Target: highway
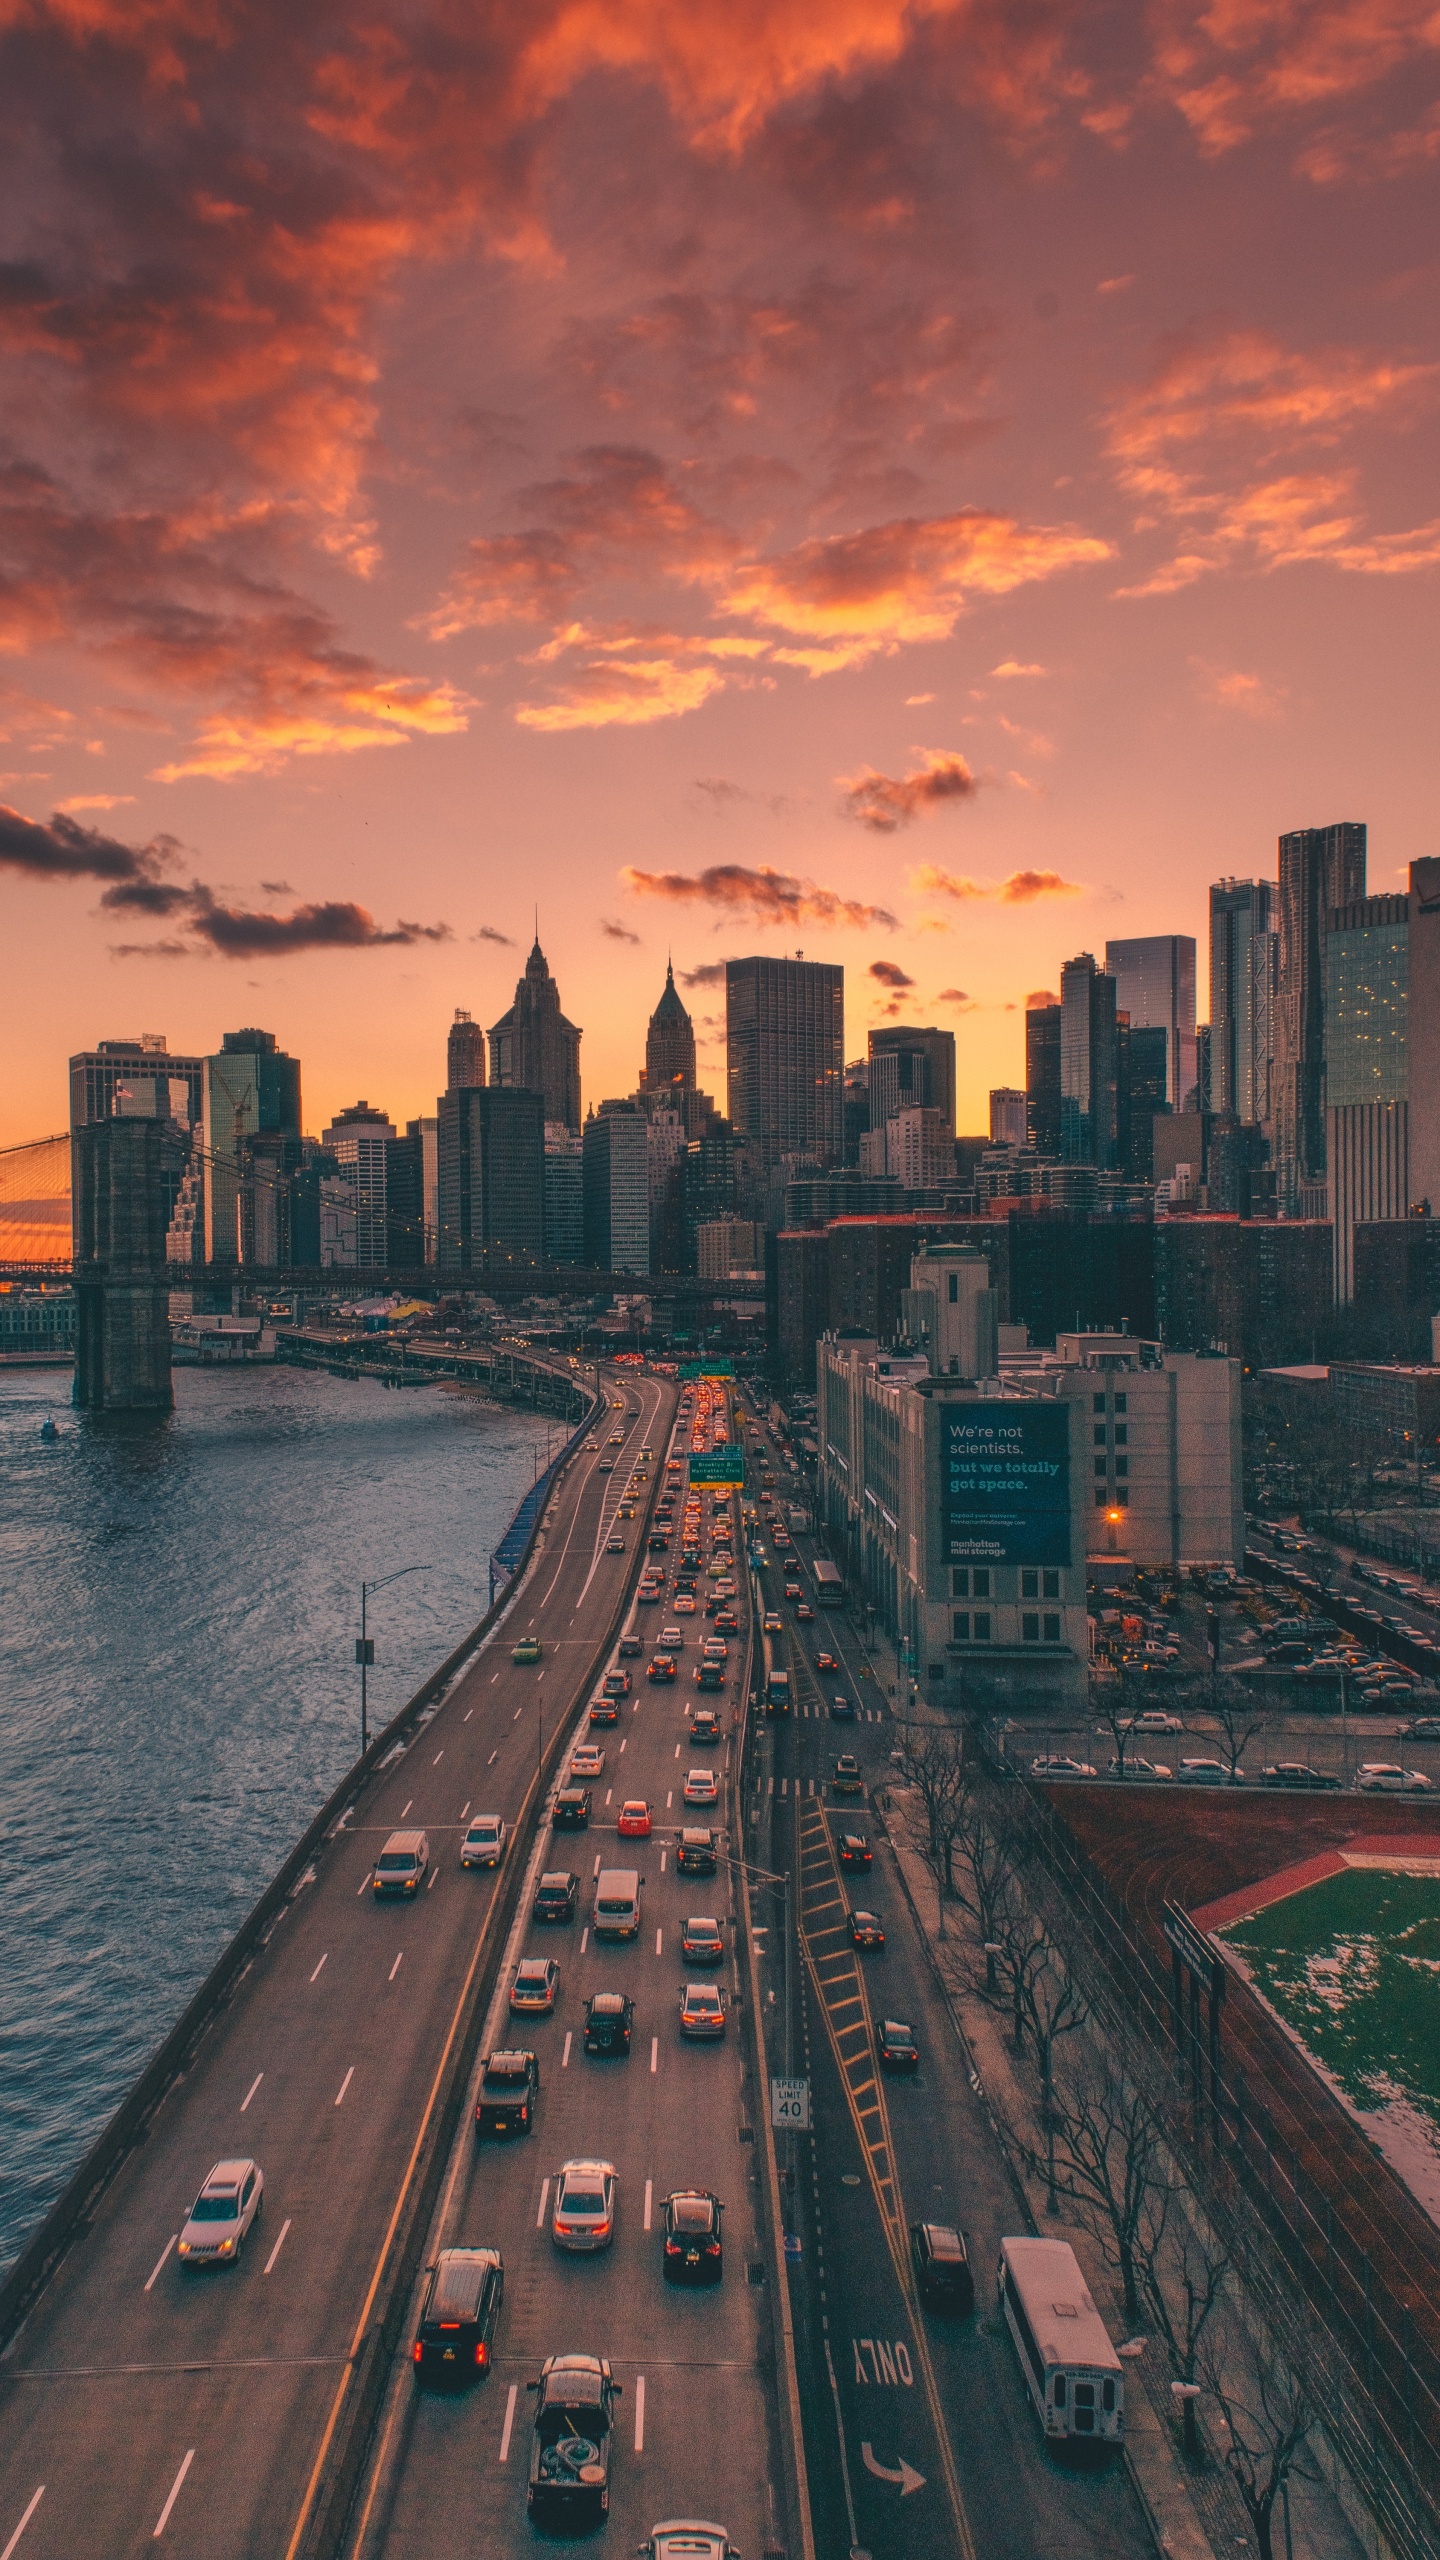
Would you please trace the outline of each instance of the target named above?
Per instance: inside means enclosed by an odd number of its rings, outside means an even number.
[[[670,1606],[632,1606],[628,1622],[647,1639],[619,1725],[587,1735],[606,1750],[588,1832],[542,1833],[481,2048],[527,2043],[539,2054],[542,2077],[536,2131],[525,2139],[480,2142],[462,2125],[432,2243],[499,2247],[505,2260],[506,2302],[493,2368],[482,2386],[463,2396],[417,2387],[402,2364],[393,2377],[371,2473],[357,2507],[353,2560],[387,2560],[448,2547],[458,2512],[483,2521],[486,2555],[532,2552],[537,2538],[524,2505],[532,2406],[526,2390],[549,2353],[605,2355],[623,2387],[611,2466],[610,2547],[627,2553],[662,2517],[684,2515],[720,2521],[749,2560],[787,2543],[773,2430],[774,2376],[767,2369],[766,2268],[757,2215],[755,2105],[735,2014],[721,2043],[685,2043],[677,2030],[681,1923],[693,1912],[721,1918],[728,1948],[718,1977],[732,2004],[742,1993],[734,1949],[732,1880],[724,1859],[715,1878],[684,1878],[674,1865],[685,1771],[695,1764],[727,1769],[744,1661],[744,1636],[731,1640],[730,1678],[721,1697],[723,1751],[691,1744],[686,1720],[705,1617],[678,1618],[685,1641],[675,1685],[650,1684],[641,1675]],[[723,2203],[724,2280],[714,2288],[667,2286],[661,2273],[661,2200],[675,2187],[710,2189]],[[594,2257],[562,2254],[548,2231],[556,2172],[568,2157],[606,2158],[619,2173],[615,2241]],[[600,1862],[638,1867],[644,1881],[643,1926],[632,1944],[595,1943],[585,1924]],[[636,2006],[629,2058],[590,2058],[582,2051],[584,2004],[593,1991],[628,1991]],[[506,1989],[514,1963],[528,1954],[557,1956],[562,1978],[554,2015],[522,2024],[506,2017]],[[528,1915],[541,1865],[581,1875],[581,1909],[569,1926],[535,1925]],[[615,1822],[624,1797],[646,1798],[654,1825],[650,1839],[618,1839]],[[691,1810],[691,1823],[725,1824],[724,1802],[714,1811]]]
[[[489,1956],[485,1924],[496,1880],[458,1867],[459,1840],[472,1813],[523,1814],[542,1742],[576,1707],[631,1578],[644,1519],[624,1527],[625,1553],[606,1551],[629,1465],[643,1445],[662,1451],[675,1392],[665,1381],[631,1374],[609,1380],[625,1445],[578,1454],[554,1493],[537,1560],[520,1595],[440,1708],[374,1778],[323,1850],[0,2362],[0,2551],[7,2560],[123,2560],[161,2546],[178,2560],[294,2560],[312,2522],[325,2449],[345,2422],[346,2397],[470,1989]],[[178,2265],[174,2238],[211,2163],[249,2153],[266,2177],[263,2215],[235,2267],[193,2276]],[[387,1832],[405,1822],[430,1834],[430,1883],[411,1906],[375,1901],[371,1865]],[[675,2056],[666,2018],[664,2075],[649,2083],[648,2049],[630,2065],[630,2084],[658,2107],[694,2065],[696,2095],[712,2053]],[[651,2402],[658,2441],[678,2429],[682,2381],[656,2371]],[[552,2150],[561,2132],[563,2075],[547,2075],[543,2143]],[[725,2312],[743,2327],[743,2215],[737,2215],[737,2268]],[[545,1644],[539,1667],[512,1665],[511,1645],[533,1626]],[[656,2181],[710,2164],[673,2157],[655,2134]],[[704,2110],[708,2128],[735,2133],[735,2098],[729,2086],[723,2111]],[[526,2336],[524,2274],[518,2269],[510,2317]],[[626,2193],[624,2227],[640,2222],[641,2197]],[[715,2181],[732,2193],[741,2183],[731,2158]],[[670,1993],[678,1967],[649,1967]],[[651,1925],[672,1920],[662,1888]]]
[[[781,1598],[785,1574],[767,1535],[764,1600],[782,1614],[796,1708],[770,1723],[746,1799],[747,1858],[794,1879],[805,1957],[796,1970],[795,2064],[810,2080],[814,2131],[780,2138],[792,2230],[800,2245],[791,2280],[816,2550],[826,2556],[859,2547],[879,2560],[1027,2560],[1040,2551],[1077,2560],[1148,2560],[1153,2542],[1123,2462],[1052,2455],[1043,2443],[994,2297],[999,2237],[1027,2226],[953,2026],[939,1996],[869,1794],[890,1778],[896,1726],[845,1614],[820,1605],[811,1577],[812,1539],[797,1535],[798,1578],[817,1615],[807,1624]],[[975,2317],[939,2316],[921,2309],[907,2271],[907,2226],[920,2218],[952,2222],[965,2232],[976,2279]],[[917,2076],[881,2078],[874,2061],[874,2024],[889,2015],[916,2028],[922,2059]],[[887,1934],[883,1951],[856,1956],[835,1924],[849,1906],[875,1910]],[[875,1844],[874,1865],[861,1875],[839,1869],[832,1842],[841,1828],[864,1830]],[[861,1761],[866,1799],[839,1798],[831,1780],[841,1750]],[[783,2015],[784,1975],[778,1931],[768,1939],[767,1982]],[[827,1700],[839,1689],[858,1703],[855,1722],[832,1721]],[[842,1663],[841,1675],[816,1678],[813,1656],[824,1648]],[[778,1897],[755,1894],[755,1918],[775,1920]]]

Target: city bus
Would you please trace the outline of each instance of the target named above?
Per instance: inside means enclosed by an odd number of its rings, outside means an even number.
[[[1123,2433],[1123,2372],[1120,2360],[1086,2285],[1071,2246],[1049,2238],[1002,2238],[998,2271],[999,2299],[1029,2393],[1047,2437],[1119,2441]]]
[[[828,1559],[819,1558],[814,1562],[813,1571],[818,1596],[825,1601],[837,1601],[843,1597],[843,1577],[838,1567]]]

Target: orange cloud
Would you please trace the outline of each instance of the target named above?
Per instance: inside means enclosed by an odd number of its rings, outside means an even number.
[[[703,904],[723,911],[746,913],[765,923],[788,926],[808,922],[830,927],[897,929],[897,919],[882,907],[870,905],[766,866],[712,865],[697,875],[647,872],[627,865],[618,876],[632,893],[678,904]]]
[[[1142,93],[1148,102],[1164,101],[1180,113],[1206,157],[1219,157],[1266,129],[1321,108],[1353,101],[1404,66],[1419,66],[1440,47],[1440,32],[1430,0],[1330,0],[1318,8],[1309,0],[1265,0],[1263,7],[1242,6],[1238,0],[1165,0],[1154,16],[1154,60]]]
[[[1025,905],[1052,898],[1067,898],[1085,894],[1084,884],[1070,882],[1054,871],[1026,869],[1014,872],[1001,882],[988,882],[952,874],[936,866],[923,865],[909,876],[912,889],[920,894],[938,894],[962,902],[987,900],[1009,905]]]
[[[1256,674],[1211,665],[1193,656],[1190,663],[1196,673],[1199,689],[1204,697],[1217,707],[1237,711],[1254,720],[1271,721],[1282,717],[1288,689],[1282,684],[1269,682]]]
[[[724,678],[712,665],[682,665],[672,658],[624,659],[609,657],[593,660],[572,674],[563,690],[551,702],[519,704],[513,716],[521,726],[544,732],[621,725],[645,725],[696,710],[723,685]]]
[[[905,777],[891,777],[865,766],[855,776],[838,778],[845,793],[844,813],[874,832],[893,833],[925,813],[948,802],[972,798],[980,786],[966,759],[956,752],[928,750],[921,767]]]

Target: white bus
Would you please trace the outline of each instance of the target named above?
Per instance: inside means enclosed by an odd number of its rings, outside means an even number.
[[[1123,2372],[1119,2358],[1086,2285],[1071,2246],[1054,2238],[1002,2238],[998,2274],[999,2298],[1028,2388],[1047,2438],[1119,2441],[1123,2433]]]

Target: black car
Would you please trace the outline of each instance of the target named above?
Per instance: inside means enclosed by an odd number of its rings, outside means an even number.
[[[493,2249],[454,2248],[442,2251],[431,2266],[413,2350],[415,2380],[466,2384],[475,2380],[490,2364],[493,2334],[503,2299],[504,2275],[501,2254]]]
[[[717,1853],[714,1833],[711,1829],[697,1826],[682,1828],[676,1854],[677,1870],[689,1874],[714,1875],[717,1871]]]
[[[613,2380],[608,2360],[581,2353],[547,2358],[539,2381],[526,2386],[537,2395],[526,2502],[532,2515],[560,2520],[604,2517],[609,2506],[609,2467],[614,2407],[623,2387]]]
[[[907,2022],[886,2018],[877,2029],[877,2051],[882,2066],[893,2071],[913,2071],[919,2068],[919,2051],[913,2028]]]
[[[934,2223],[917,2223],[910,2229],[911,2251],[920,2297],[928,2308],[968,2313],[974,2308],[974,2283],[964,2236],[955,2228]]]
[[[600,2055],[628,2055],[631,2043],[634,2002],[627,1994],[611,1991],[603,1991],[592,1995],[586,2005],[584,2033],[585,2052]]]
[[[1333,1791],[1341,1787],[1342,1781],[1337,1774],[1317,1771],[1306,1764],[1292,1763],[1279,1763],[1264,1768],[1261,1773],[1261,1784],[1267,1787],[1278,1788]]]
[[[475,2112],[476,2134],[527,2134],[533,2131],[540,2079],[538,2059],[533,2051],[520,2048],[493,2051],[482,2063],[482,2080]]]
[[[665,2197],[662,2208],[663,2268],[668,2282],[714,2283],[723,2276],[722,2204],[711,2191],[679,2190]]]
[[[563,1924],[572,1920],[577,1912],[580,1879],[574,1872],[552,1871],[541,1875],[532,1907],[532,1916],[536,1922]]]
[[[570,1786],[557,1791],[552,1811],[552,1826],[557,1829],[562,1828],[576,1830],[588,1827],[591,1813],[591,1794],[588,1788],[581,1786]]]

